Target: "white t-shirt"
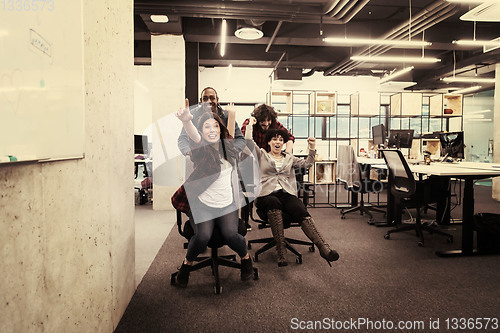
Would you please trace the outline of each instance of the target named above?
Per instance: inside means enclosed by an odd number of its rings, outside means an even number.
[[[280,171],[283,165],[283,158],[279,160],[278,160],[273,157],[274,162],[275,162],[277,172],[278,171]],[[282,186],[278,183],[277,183],[275,188],[274,191],[277,191],[282,189]]]
[[[224,159],[221,159],[222,163],[221,167],[221,171],[218,178],[199,196],[199,200],[204,204],[210,207],[217,208],[222,208],[230,205],[233,201],[232,181],[231,176],[232,172],[232,168],[231,164]]]

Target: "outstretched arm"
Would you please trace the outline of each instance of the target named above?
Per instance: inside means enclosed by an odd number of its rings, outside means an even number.
[[[185,108],[183,109],[178,110],[175,114],[175,115],[178,119],[182,121],[184,129],[186,133],[194,142],[198,143],[201,141],[201,137],[198,131],[192,122],[193,117],[190,112],[189,109],[189,101],[186,97],[185,102]]]

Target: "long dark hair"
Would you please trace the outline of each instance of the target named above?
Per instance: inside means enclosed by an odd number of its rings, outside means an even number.
[[[216,120],[218,124],[220,129],[219,152],[226,160],[233,164],[237,156],[236,148],[235,150],[234,145],[234,139],[229,133],[228,129],[224,124],[222,120],[218,115],[211,112],[204,112],[200,117],[196,127],[201,133],[203,125],[208,119],[212,119]]]

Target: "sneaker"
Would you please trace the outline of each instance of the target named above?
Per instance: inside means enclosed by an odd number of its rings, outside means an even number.
[[[185,264],[183,263],[179,269],[179,270],[176,277],[176,281],[178,286],[183,288],[187,287],[188,282],[191,268],[190,265]]]
[[[249,280],[253,275],[253,266],[251,257],[247,258],[249,259],[242,259],[241,262],[241,280],[244,281]]]

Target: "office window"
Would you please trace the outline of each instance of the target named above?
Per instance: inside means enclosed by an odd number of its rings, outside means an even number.
[[[307,138],[309,135],[309,125],[308,123],[309,117],[305,116],[292,116],[292,126],[293,130],[292,133],[296,138],[300,137],[301,138]]]
[[[349,138],[349,118],[347,117],[337,117],[337,137],[340,138]]]
[[[421,132],[422,134],[421,127],[421,118],[417,118],[419,117],[415,118],[410,118],[410,124],[409,128],[414,130],[414,137],[416,136],[420,136]]]
[[[282,125],[291,131],[290,126],[291,128],[291,124],[289,124],[288,119],[288,117],[286,116],[278,116],[277,119]]]
[[[436,119],[432,118],[430,119],[429,128],[429,132],[440,131],[442,130],[441,121],[441,119],[440,118]]]
[[[357,138],[358,136],[358,126],[359,118],[351,118],[350,131],[351,129],[350,136],[352,138]]]
[[[350,105],[339,104],[341,105],[337,105],[337,114],[340,115],[350,115]]]
[[[336,116],[332,116],[330,119],[329,123],[330,127],[329,136],[331,138],[336,138],[337,136],[337,118]]]
[[[371,137],[371,133],[370,118],[360,117],[359,120],[359,138],[369,138]]]
[[[390,129],[401,129],[401,122],[400,118],[391,118],[390,121]]]

